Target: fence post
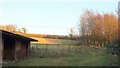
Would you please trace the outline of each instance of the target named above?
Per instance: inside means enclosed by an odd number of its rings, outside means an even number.
[[[38,48],[38,44],[36,44],[36,48]]]
[[[59,48],[59,43],[57,46],[58,50]]]
[[[46,45],[46,53],[47,51],[47,43]]]
[[[70,53],[70,43],[69,46],[69,50],[68,50]]]

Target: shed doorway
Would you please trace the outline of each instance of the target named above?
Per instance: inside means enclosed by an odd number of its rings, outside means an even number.
[[[15,60],[15,40],[10,38],[4,38],[4,43],[3,56],[3,61],[6,60]]]

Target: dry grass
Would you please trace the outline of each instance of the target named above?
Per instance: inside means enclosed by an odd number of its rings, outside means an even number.
[[[31,42],[31,44],[51,44],[56,45],[54,44],[67,45],[76,45],[80,42],[76,40],[72,40],[60,39],[55,39],[43,38],[38,38],[30,37],[39,41],[37,42]]]
[[[30,42],[33,44],[60,44],[60,42],[52,41],[48,40],[50,39],[42,38],[38,38],[30,37],[39,41],[37,42]]]

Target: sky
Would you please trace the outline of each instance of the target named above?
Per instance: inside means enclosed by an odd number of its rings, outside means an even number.
[[[109,12],[115,12],[116,9],[117,11],[118,6],[118,2],[117,0],[105,1],[106,2],[102,1],[101,2],[97,1],[86,1],[72,0],[67,1],[61,0],[62,1],[58,0],[59,1],[51,0],[52,1],[48,0],[43,1],[33,0],[17,0],[19,1],[14,0],[8,1],[5,0],[3,1],[4,0],[0,1],[0,25],[10,24],[14,24],[21,28],[22,27],[26,27],[28,31],[28,33],[50,34],[52,35],[56,34],[57,35],[68,35],[69,33],[70,28],[73,28],[75,32],[75,34],[78,34],[78,27],[80,19],[81,14],[83,13],[85,9],[92,9],[93,11],[102,13]]]

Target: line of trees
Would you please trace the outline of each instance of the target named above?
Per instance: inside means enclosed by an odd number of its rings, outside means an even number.
[[[19,32],[26,33],[27,31],[28,30],[24,27],[20,28],[13,24],[10,24],[6,25],[0,25],[0,29],[5,30],[11,32]]]
[[[111,13],[105,13],[101,14],[97,12],[95,12],[91,10],[87,10],[81,15],[80,20],[80,26],[79,26],[80,28],[81,38],[84,42],[84,43],[91,44],[95,44],[96,42],[100,44],[107,43],[105,44],[116,43],[118,42],[118,21],[117,14]]]
[[[67,36],[61,35],[52,35],[38,34],[33,34],[27,33],[27,29],[25,27],[21,28],[20,28],[13,24],[9,24],[7,25],[0,25],[0,29],[5,30],[11,32],[12,32],[25,36],[30,37],[43,38],[57,39],[66,39],[77,40],[78,38],[72,35],[72,34],[71,32],[69,36],[65,35]],[[72,32],[72,29],[71,30]]]

